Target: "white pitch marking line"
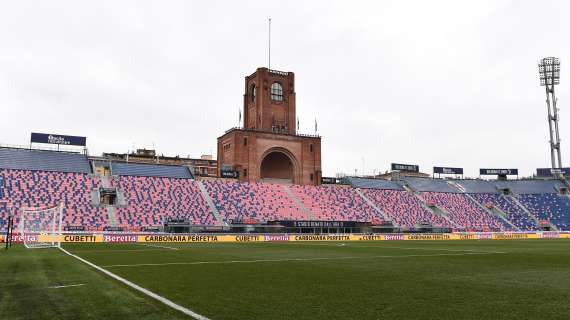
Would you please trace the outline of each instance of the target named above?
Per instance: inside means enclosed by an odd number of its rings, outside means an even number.
[[[75,258],[99,271],[124,284],[172,308],[177,310],[198,320],[210,320],[210,319],[191,310],[177,304],[168,299],[157,294],[151,291],[129,281],[84,259],[76,255],[75,255],[60,247],[58,248],[68,255]]]
[[[454,256],[477,255],[497,254],[498,252],[467,252],[463,253],[434,254],[414,255],[389,255],[369,256],[359,257],[355,256],[335,257],[307,258],[294,258],[272,259],[246,260],[211,261],[180,262],[164,263],[152,263],[105,265],[104,268],[123,267],[155,266],[184,265],[192,265],[215,264],[224,264],[247,263],[279,262],[305,262],[309,261],[332,260],[364,259],[385,258],[397,258],[420,257]]]
[[[164,246],[152,244],[138,243],[134,243],[141,246],[144,246],[158,248],[174,250],[179,250],[179,248],[174,247]]]
[[[52,289],[56,289],[72,287],[76,287],[86,285],[83,283],[81,284],[74,284],[68,285],[52,286],[46,288]]]
[[[346,244],[347,247],[354,248],[378,248],[391,249],[414,250],[439,251],[460,252],[488,253],[506,253],[508,252],[496,251],[485,251],[469,249],[456,249],[434,248],[430,248],[408,247],[382,246],[378,246],[364,245],[366,246],[357,245],[351,246],[350,244]],[[320,244],[314,243],[301,243],[291,242],[287,245],[295,245],[318,246],[340,246],[337,244],[328,244],[324,243]]]

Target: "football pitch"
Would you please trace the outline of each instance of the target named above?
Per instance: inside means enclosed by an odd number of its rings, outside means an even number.
[[[72,244],[61,245],[70,255],[59,249],[24,249],[21,245],[0,253],[0,319],[189,319],[193,318],[126,285],[76,258],[80,257],[159,296],[209,319],[570,319],[570,239],[552,240],[407,241],[244,243]]]

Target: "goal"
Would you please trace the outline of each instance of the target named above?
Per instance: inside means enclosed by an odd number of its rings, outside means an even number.
[[[26,248],[42,248],[59,247],[61,242],[60,238],[62,230],[62,212],[63,206],[61,204],[50,208],[21,208],[20,223],[20,235],[22,236],[23,242]]]

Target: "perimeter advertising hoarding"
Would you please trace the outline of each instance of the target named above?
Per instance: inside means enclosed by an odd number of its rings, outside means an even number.
[[[391,166],[391,170],[394,171],[404,171],[415,172],[419,172],[419,167],[418,165],[402,164],[396,163],[392,163]]]
[[[518,169],[480,169],[480,175],[518,175]]]
[[[86,146],[86,137],[76,136],[59,135],[55,134],[35,133],[31,133],[31,143],[41,143],[52,144],[65,145]]]
[[[463,175],[463,168],[459,168],[443,167],[435,167],[434,165],[433,170],[433,172],[439,174],[454,174]]]

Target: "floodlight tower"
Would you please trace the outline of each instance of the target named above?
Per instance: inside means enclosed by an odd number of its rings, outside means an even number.
[[[558,85],[560,80],[560,59],[553,57],[548,57],[540,60],[538,65],[539,69],[540,85],[545,87],[546,91],[546,100],[548,112],[549,132],[550,136],[551,160],[553,172],[559,172],[562,167],[560,147],[559,129],[558,122],[559,118],[558,116],[557,99],[555,95],[555,85]]]

